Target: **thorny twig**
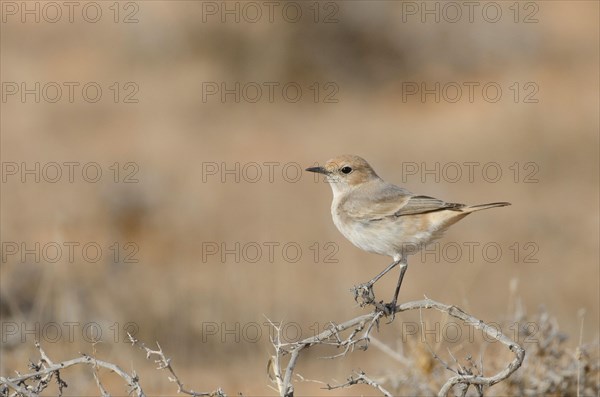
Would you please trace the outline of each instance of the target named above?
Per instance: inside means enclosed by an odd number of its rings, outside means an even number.
[[[41,357],[39,363],[31,365],[33,372],[10,378],[4,377],[0,377],[0,385],[5,385],[19,393],[31,397],[35,397],[48,386],[52,378],[55,377],[59,388],[59,393],[62,393],[63,388],[67,386],[60,376],[60,371],[73,366],[82,364],[89,365],[97,369],[99,367],[105,368],[115,373],[123,379],[130,388],[129,393],[134,393],[138,397],[146,397],[139,382],[139,379],[135,373],[131,375],[121,369],[117,365],[97,359],[85,354],[81,357],[57,363],[53,363],[49,358],[39,343],[37,341],[35,345],[39,352]],[[27,382],[34,382],[38,381],[37,385],[27,384]]]
[[[132,346],[137,346],[146,352],[146,358],[149,359],[153,356],[159,357],[153,361],[157,364],[157,369],[160,370],[166,369],[171,373],[168,377],[169,382],[175,383],[178,388],[178,393],[186,394],[195,397],[226,397],[226,395],[219,387],[217,390],[210,392],[197,392],[193,390],[188,390],[184,388],[184,385],[176,374],[171,364],[171,359],[166,357],[159,343],[156,342],[158,350],[153,350],[149,348],[143,343],[134,338],[131,334],[128,333],[129,340],[132,344]]]
[[[358,384],[366,384],[379,390],[384,396],[389,397],[394,396],[389,391],[384,388],[377,382],[373,380],[366,375],[364,371],[355,372],[356,376],[350,376],[346,383],[338,385],[333,385],[327,384],[326,390],[332,390],[347,387]]]
[[[51,360],[38,342],[34,343],[39,352],[41,360],[36,364],[31,362],[30,367],[33,371],[26,374],[19,374],[15,377],[0,377],[0,396],[9,396],[9,389],[15,390],[13,395],[20,395],[28,397],[37,397],[50,383],[52,379],[56,379],[60,396],[67,385],[61,377],[60,371],[73,366],[84,364],[93,367],[93,376],[102,397],[109,397],[110,393],[103,387],[98,374],[98,368],[105,368],[115,373],[125,381],[129,387],[128,394],[134,394],[138,397],[146,396],[140,384],[139,378],[135,371],[131,374],[127,373],[118,366],[112,363],[100,360],[84,353],[81,357],[57,363]],[[166,369],[170,372],[169,381],[177,384],[178,392],[195,397],[226,397],[225,393],[219,388],[212,392],[197,392],[185,389],[183,384],[174,371],[171,365],[171,360],[165,356],[159,344],[157,342],[158,350],[152,350],[128,334],[132,344],[145,351],[148,359],[153,356],[159,357],[155,361],[158,365],[158,369]]]
[[[369,341],[369,335],[374,326],[379,324],[379,320],[383,315],[380,311],[360,316],[337,325],[333,324],[330,328],[312,337],[293,343],[281,343],[280,329],[271,323],[277,332],[272,341],[275,348],[275,354],[269,361],[268,370],[274,374],[271,378],[277,385],[277,389],[282,397],[290,397],[294,395],[294,388],[292,384],[292,376],[301,351],[315,345],[332,345],[337,347],[344,348],[343,352],[329,358],[334,358],[346,355],[360,342],[365,343],[358,346],[363,350],[367,349]],[[398,313],[411,310],[436,309],[462,321],[482,331],[492,339],[502,343],[516,356],[503,370],[492,376],[483,376],[479,371],[475,374],[470,369],[453,370],[446,362],[444,366],[455,374],[445,382],[438,394],[445,397],[454,386],[458,385],[463,395],[470,384],[475,386],[480,394],[484,386],[491,386],[506,379],[521,366],[526,352],[522,347],[495,328],[490,326],[455,306],[440,303],[427,298],[423,300],[409,302],[396,306],[394,312]],[[357,378],[351,377],[347,383],[338,387],[348,386],[358,383],[365,383],[377,388],[382,393],[386,393],[373,383],[366,382],[366,374]],[[342,338],[339,334],[351,329],[350,335],[346,338]],[[287,365],[283,366],[283,359],[284,355],[290,355]],[[442,360],[433,353],[437,359]]]

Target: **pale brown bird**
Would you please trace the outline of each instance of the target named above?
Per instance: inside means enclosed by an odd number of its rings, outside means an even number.
[[[368,282],[355,288],[355,298],[361,297],[365,303],[373,303],[372,287],[379,279],[396,266],[400,264],[400,274],[392,301],[380,307],[387,314],[394,314],[397,300],[402,281],[407,268],[407,256],[416,253],[426,245],[441,237],[448,227],[473,212],[485,209],[510,205],[508,202],[498,202],[471,206],[457,203],[449,203],[432,197],[414,194],[403,188],[388,183],[381,179],[364,159],[355,155],[342,155],[326,162],[324,166],[307,168],[307,171],[324,174],[333,191],[331,211],[334,223],[339,231],[356,246],[366,251],[393,257],[393,263]]]

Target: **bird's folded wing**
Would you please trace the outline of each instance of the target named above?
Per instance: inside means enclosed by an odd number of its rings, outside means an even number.
[[[378,186],[372,190],[364,190],[353,195],[342,203],[342,213],[352,219],[358,221],[370,221],[392,216],[404,206],[406,205],[412,195],[408,190],[389,184],[382,188]]]
[[[438,199],[426,196],[414,196],[410,195],[404,190],[388,191],[381,195],[362,200],[354,200],[351,204],[347,202],[345,206],[345,211],[347,215],[356,220],[375,221],[385,218],[426,213],[445,209],[458,210],[465,206],[461,204],[447,203]]]
[[[451,210],[458,210],[464,207],[464,204],[452,203],[448,203],[432,197],[426,196],[412,196],[405,205],[394,214],[396,216],[413,215],[448,209]]]

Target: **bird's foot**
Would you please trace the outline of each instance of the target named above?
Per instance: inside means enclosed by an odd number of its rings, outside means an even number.
[[[375,296],[373,290],[373,283],[365,283],[363,284],[359,284],[358,286],[354,286],[352,290],[354,294],[354,298],[357,303],[362,307],[371,304],[375,303]]]
[[[384,303],[381,301],[376,303],[375,304],[376,312],[381,312],[385,316],[391,318],[388,322],[388,324],[392,322],[395,318],[396,310],[396,302]]]

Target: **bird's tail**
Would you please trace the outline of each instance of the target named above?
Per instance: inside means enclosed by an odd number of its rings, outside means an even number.
[[[502,207],[511,205],[511,203],[505,202],[496,202],[494,203],[490,203],[477,205],[469,206],[463,209],[463,212],[473,212],[486,209],[497,207]]]

